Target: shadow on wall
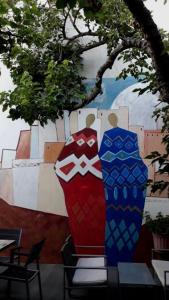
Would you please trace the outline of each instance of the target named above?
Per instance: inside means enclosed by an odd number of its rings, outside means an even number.
[[[45,237],[46,237],[46,241],[41,255],[41,263],[61,263],[60,250],[63,244],[65,239],[69,233],[68,218],[66,217],[56,215],[32,210],[18,207],[9,205],[2,199],[0,199],[0,228],[22,228],[23,232],[21,241],[21,245],[26,248],[28,248],[34,243]]]

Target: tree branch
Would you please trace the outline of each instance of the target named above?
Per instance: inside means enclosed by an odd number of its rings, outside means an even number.
[[[82,54],[82,53],[87,51],[98,47],[107,43],[106,42],[105,40],[101,40],[103,41],[100,41],[96,42],[98,41],[91,43],[90,43],[84,46],[80,46],[79,50],[77,52],[78,54]]]
[[[85,36],[89,36],[98,37],[98,34],[90,31],[86,31],[88,32],[80,32],[80,33],[69,38],[66,39],[68,39],[68,43],[73,42],[75,40]]]
[[[80,7],[77,11],[75,16],[74,19],[73,23],[72,23],[77,32],[80,33],[80,31],[76,25],[76,21],[80,10]],[[71,17],[70,15],[70,19],[71,21]]]
[[[150,12],[145,6],[142,0],[124,0],[124,2],[127,6],[140,26],[143,32],[151,50],[151,56],[154,67],[157,73],[157,77],[159,82],[160,89],[160,93],[163,100],[164,101],[169,103],[169,71],[168,73],[169,67],[169,56],[165,49],[162,39],[161,35],[152,17]]]
[[[76,25],[77,14],[78,14],[79,10],[78,11],[74,19],[74,21],[71,15],[70,13],[69,16],[69,17],[72,24],[74,28],[77,32],[79,34],[81,34],[82,33]]]
[[[75,40],[85,36],[90,36],[97,37],[98,35],[98,33],[96,32],[92,32],[90,28],[88,26],[89,30],[84,32],[80,31],[76,24],[76,22],[78,15],[80,9],[79,9],[76,14],[74,18],[74,20],[71,14],[69,12],[69,17],[72,24],[74,28],[77,32],[78,34],[73,36],[69,38],[66,38],[69,40],[68,43],[73,42]]]
[[[127,38],[123,40],[122,43],[117,46],[110,54],[108,58],[105,63],[101,66],[97,73],[96,78],[95,86],[94,87],[91,91],[89,95],[87,95],[83,102],[75,106],[74,110],[81,108],[85,106],[95,99],[102,91],[102,84],[103,76],[105,72],[107,69],[111,69],[118,55],[125,50],[129,48],[141,48],[139,49],[145,48],[145,46],[147,42],[144,40],[142,40],[134,38]]]
[[[63,37],[66,39],[67,39],[66,32],[66,25],[67,19],[69,15],[70,11],[70,9],[68,9],[67,13],[64,9],[65,13],[63,12],[65,18],[64,21],[62,28]]]

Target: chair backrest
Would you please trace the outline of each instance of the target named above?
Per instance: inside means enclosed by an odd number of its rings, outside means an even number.
[[[45,240],[44,238],[43,240],[42,240],[39,242],[33,245],[30,251],[27,259],[25,263],[25,267],[26,266],[31,263],[35,261],[38,261],[40,257],[40,253],[44,244]]]
[[[65,243],[68,243],[69,245],[69,252],[70,250],[72,254],[76,254],[76,250],[74,244],[73,239],[71,235],[70,235],[66,238]]]
[[[61,253],[64,267],[65,266],[76,266],[77,262],[77,257],[71,255],[75,253],[73,252],[72,254],[72,245],[69,239],[63,246],[61,250]],[[67,274],[67,279],[70,285],[72,283],[72,279],[75,271],[75,269],[70,269],[72,268],[66,269],[65,267],[66,276]]]
[[[16,241],[15,245],[18,246],[20,245],[21,237],[22,233],[22,229],[21,228],[13,229],[6,229],[2,228],[1,230],[0,228],[0,239],[7,240],[14,240]]]

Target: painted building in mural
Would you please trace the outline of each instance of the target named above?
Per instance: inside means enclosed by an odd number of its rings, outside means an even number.
[[[112,111],[117,115],[118,121],[118,127],[133,131],[138,135],[140,154],[144,160],[149,169],[149,178],[156,180],[160,176],[157,172],[157,166],[151,164],[151,160],[145,159],[150,152],[155,150],[161,152],[165,149],[161,142],[162,138],[162,134],[159,129],[153,129],[153,121],[152,127],[148,129],[143,126],[136,124],[131,124],[129,110],[127,106],[123,106],[118,109],[105,110],[103,109],[89,108],[76,111],[72,113],[69,118],[67,111],[64,114],[64,119],[56,120],[56,123],[49,122],[44,128],[39,125],[34,125],[30,128],[23,122],[17,121],[13,122],[8,119],[1,117],[1,121],[6,125],[1,126],[1,131],[5,130],[8,134],[2,133],[1,138],[0,153],[1,157],[0,182],[0,196],[9,203],[22,207],[54,213],[61,215],[66,215],[66,211],[64,203],[64,199],[62,189],[56,179],[54,173],[54,165],[63,147],[65,142],[69,135],[85,128],[85,121],[88,114],[93,113],[96,118],[93,127],[98,133],[98,140],[99,146],[105,131],[111,128],[108,120],[108,116]],[[166,191],[160,197],[167,197]],[[151,196],[149,188],[147,196]],[[158,197],[159,193],[152,196]]]

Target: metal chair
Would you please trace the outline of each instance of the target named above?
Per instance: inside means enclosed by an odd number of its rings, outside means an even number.
[[[169,249],[152,249],[152,266],[155,272],[158,277],[159,281],[160,281],[163,288],[164,294],[164,299],[166,300],[167,298],[167,290],[169,290]]]
[[[0,239],[5,240],[15,240],[15,244],[13,248],[12,248],[10,253],[9,256],[0,256],[0,261],[9,262],[11,262],[11,258],[12,257],[12,259],[17,259],[19,258],[13,255],[14,256],[10,256],[12,255],[13,252],[12,252],[15,248],[20,246],[21,239],[22,233],[22,229],[20,228],[12,229],[0,228]]]
[[[108,269],[106,265],[106,259],[104,255],[98,255],[78,254],[72,253],[73,246],[72,245],[71,240],[67,240],[63,246],[61,250],[62,257],[63,261],[64,275],[64,300],[66,297],[66,291],[68,291],[70,297],[76,296],[72,294],[72,290],[78,290],[80,289],[87,290],[95,288],[95,289],[104,288],[108,288]]]
[[[11,286],[11,282],[14,281],[21,282],[26,284],[27,298],[27,300],[30,300],[30,295],[29,284],[36,276],[38,277],[39,287],[40,299],[42,300],[42,292],[41,283],[40,272],[39,263],[40,253],[44,244],[45,240],[46,239],[44,239],[39,242],[33,245],[28,253],[24,252],[20,252],[22,248],[17,248],[14,254],[20,256],[26,257],[26,261],[23,265],[10,263],[0,262],[0,267],[5,267],[3,271],[1,271],[0,275],[0,279],[3,279],[8,281],[8,285],[7,289],[8,297],[10,294]],[[36,267],[32,268],[28,268],[29,265],[34,262],[36,263]]]
[[[90,256],[94,255],[96,258],[97,254],[98,256],[102,256],[107,257],[103,254],[105,250],[105,247],[101,245],[84,245],[74,244],[73,239],[71,234],[67,236],[65,240],[65,243],[69,243],[70,247],[71,247],[72,253],[74,253],[75,255],[76,251],[77,251],[84,256],[87,255],[87,256],[90,255]],[[93,253],[93,249],[95,253],[93,254],[92,255],[91,250]]]

